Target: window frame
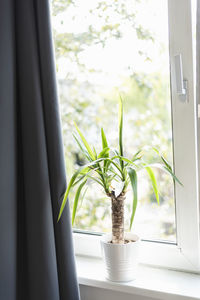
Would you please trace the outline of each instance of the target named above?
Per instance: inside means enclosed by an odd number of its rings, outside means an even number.
[[[171,77],[172,124],[174,141],[173,143],[174,151],[174,168],[176,174],[185,187],[175,184],[176,214],[177,236],[177,244],[148,241],[141,241],[141,252],[140,259],[141,263],[194,272],[200,272],[200,245],[199,222],[199,201],[198,178],[198,163],[197,140],[197,107],[195,89],[195,74],[192,35],[193,37],[192,21],[191,0],[168,0],[169,38],[169,49]],[[97,234],[86,234],[82,232],[74,231],[73,235],[74,239],[75,253],[78,255],[84,255],[97,257],[101,257],[100,240],[101,236]],[[188,102],[183,104],[176,92],[175,67],[174,64],[174,56],[181,53],[182,57],[184,78],[188,80]]]
[[[174,157],[175,173],[182,181],[184,188],[176,184],[175,188],[177,231],[177,246],[181,252],[194,268],[200,270],[199,257],[200,250],[199,229],[199,202],[198,179],[198,163],[197,140],[197,117],[196,110],[197,106],[196,101],[195,84],[193,43],[192,12],[192,4],[190,0],[168,0],[169,24],[169,31],[171,79],[172,109],[173,130],[174,140]],[[174,56],[180,53],[182,54],[183,70],[183,77],[188,80],[188,103],[182,103],[176,92],[176,82],[175,75]]]

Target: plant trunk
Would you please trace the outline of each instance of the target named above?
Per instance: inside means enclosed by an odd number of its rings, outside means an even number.
[[[112,196],[111,194],[112,208],[112,243],[115,244],[124,244],[124,207],[125,195],[123,194],[121,194],[117,197],[116,198],[114,194]]]

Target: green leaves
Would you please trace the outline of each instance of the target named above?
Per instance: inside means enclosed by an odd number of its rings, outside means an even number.
[[[137,206],[138,199],[137,192],[137,174],[135,170],[131,168],[127,168],[127,170],[130,180],[132,188],[133,194],[133,199],[132,210],[130,222],[130,229],[131,229],[133,222]]]
[[[74,173],[68,185],[63,199],[59,213],[58,220],[59,221],[63,212],[64,208],[66,204],[69,193],[70,190],[72,186],[80,172],[79,169],[78,171]]]
[[[147,165],[148,166],[149,166],[163,170],[165,172],[170,175],[173,179],[175,181],[181,185],[182,187],[183,185],[173,172],[171,167],[169,168],[164,165],[163,165],[159,163],[155,163]]]
[[[91,157],[89,156],[87,151],[83,148],[80,142],[77,137],[73,134],[73,136],[82,153],[83,155],[84,156],[85,156],[88,161],[92,161]]]
[[[153,148],[153,149],[158,155],[161,159],[164,164],[164,165],[159,164],[155,164],[153,165],[163,170],[169,174],[170,174],[174,181],[174,182],[178,182],[182,187],[183,185],[180,181],[176,176],[173,171],[172,168],[165,158],[161,155],[159,151],[154,147]]]
[[[158,188],[155,176],[153,171],[151,167],[149,167],[149,166],[145,168],[148,174],[151,181],[155,196],[158,204],[159,204],[159,195]]]
[[[123,156],[123,102],[121,97],[120,95],[119,104],[119,152],[120,156]],[[123,171],[124,163],[121,159],[120,162],[120,163],[122,171]]]
[[[76,124],[77,123],[74,123],[77,131],[79,135],[80,136],[83,143],[88,152],[89,155],[92,160],[95,160],[96,159],[95,154],[95,152],[94,154],[90,146],[83,135],[82,132],[81,132]]]
[[[132,160],[133,162],[137,160],[141,159],[142,155],[141,154],[142,150],[141,149],[139,150],[133,155]],[[140,153],[140,157],[139,155]]]
[[[110,148],[107,147],[105,148],[99,153],[98,158],[105,158],[109,156],[108,153],[109,155]]]
[[[144,149],[141,149],[134,154],[131,160],[123,155],[123,102],[120,95],[119,104],[119,148],[118,150],[108,147],[108,144],[104,130],[101,127],[101,138],[102,148],[98,155],[95,147],[93,147],[88,143],[83,134],[75,123],[76,130],[79,136],[73,135],[81,152],[87,160],[87,163],[76,171],[71,177],[60,208],[58,219],[59,220],[62,214],[67,201],[68,196],[72,188],[77,188],[73,203],[72,220],[72,225],[74,222],[79,201],[82,190],[88,181],[94,181],[102,187],[107,195],[112,195],[114,183],[117,183],[115,190],[117,192],[117,188],[120,194],[126,192],[129,184],[131,184],[133,197],[130,224],[130,229],[131,229],[134,219],[137,207],[138,199],[138,192],[137,187],[138,183],[137,172],[142,169],[146,170],[152,184],[153,189],[158,205],[159,203],[159,195],[157,182],[152,168],[156,167],[168,173],[173,179],[175,181],[182,185],[178,178],[175,175],[170,165],[164,157],[159,152],[156,148],[150,147],[145,147],[146,151],[152,150],[155,151],[162,163],[147,164],[142,158]],[[120,190],[119,187],[122,183],[122,187]]]
[[[59,221],[63,212],[64,208],[66,204],[67,200],[70,190],[72,187],[75,181],[79,174],[84,175],[84,172],[86,177],[88,172],[88,167],[91,167],[95,165],[103,160],[103,158],[100,159],[98,159],[92,162],[87,164],[84,166],[80,168],[75,172],[71,178],[71,179],[68,185],[63,199],[59,213],[58,220]]]
[[[103,150],[101,151],[107,151],[104,153],[104,157],[109,157],[109,151],[104,150],[107,149],[111,150],[108,148],[108,146],[107,140],[103,129],[103,128],[101,128],[101,134],[102,144],[102,148]],[[104,166],[103,170],[105,174],[106,173],[108,169],[109,165],[109,162],[105,161],[104,162]]]
[[[101,128],[101,133],[102,143],[102,147],[103,149],[108,147],[107,139],[106,138],[103,128]]]
[[[182,187],[183,185],[180,181],[172,171],[172,170],[164,166],[163,169],[164,170],[169,174],[170,174],[174,181],[175,183],[175,181],[178,182]]]
[[[117,159],[117,158],[122,161],[126,162],[128,164],[136,166],[136,164],[132,161],[125,157],[118,155],[115,156],[111,158],[113,159]]]
[[[83,181],[78,188],[75,196],[73,208],[72,217],[72,226],[74,223],[75,217],[77,209],[77,207],[80,196],[82,188],[83,188],[87,181],[87,179]]]

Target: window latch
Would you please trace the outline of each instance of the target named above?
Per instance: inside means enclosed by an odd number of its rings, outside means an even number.
[[[198,104],[197,109],[198,120],[199,118],[200,120],[200,104]]]
[[[176,85],[177,95],[178,95],[181,102],[186,103],[188,100],[188,82],[187,80],[183,78],[183,71],[182,62],[182,58],[181,54],[179,54],[174,56],[175,68]]]

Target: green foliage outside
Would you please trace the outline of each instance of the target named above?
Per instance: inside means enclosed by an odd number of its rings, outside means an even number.
[[[127,70],[118,76],[118,83],[105,88],[101,80],[102,76],[110,76],[105,71],[88,65],[83,58],[84,53],[88,50],[98,46],[103,51],[111,41],[120,41],[124,35],[124,25],[132,29],[139,42],[137,48],[138,55],[148,64],[154,63],[145,46],[154,47],[156,40],[154,33],[143,27],[137,19],[137,12],[142,2],[150,3],[148,0],[140,1],[141,0],[123,1],[114,0],[104,1],[86,1],[91,3],[87,13],[97,21],[98,27],[92,22],[83,32],[68,30],[65,12],[69,11],[73,14],[78,8],[77,1],[52,0],[52,9],[53,32],[58,75],[59,91],[64,143],[65,148],[67,176],[69,179],[74,170],[85,163],[85,159],[80,154],[72,135],[75,121],[82,130],[87,133],[87,140],[96,146],[98,152],[100,151],[99,134],[101,126],[103,127],[112,147],[117,144],[117,108],[119,91],[125,100],[124,107],[125,112],[124,129],[124,138],[125,142],[124,149],[126,155],[131,156],[137,149],[149,145],[158,148],[172,165],[172,139],[169,85],[169,74],[160,70],[149,72],[135,70],[131,64],[127,66]],[[144,218],[144,224],[136,229],[142,228],[144,238],[167,239],[175,241],[175,217],[173,187],[173,181],[161,171],[156,171],[156,177],[159,178],[160,208],[154,213],[156,199],[151,187],[141,173],[141,180],[140,203],[136,218],[139,225]],[[90,183],[84,201],[80,204],[81,208],[77,213],[75,227],[79,229],[107,232],[110,228],[110,203],[99,187]],[[126,206],[127,214],[126,224],[128,229],[129,218],[131,210],[131,197]],[[65,74],[59,77],[60,68],[66,60],[68,66]],[[161,57],[166,53],[166,45],[160,45]],[[154,161],[154,153],[148,154],[148,159]],[[71,193],[69,198],[74,198],[75,194]],[[63,27],[67,29],[62,31],[62,22]],[[76,14],[72,19],[76,20]],[[152,229],[147,233],[151,225]],[[60,21],[60,31],[58,25]]]

